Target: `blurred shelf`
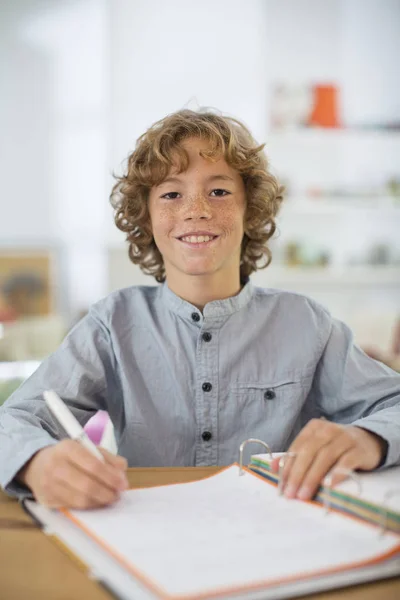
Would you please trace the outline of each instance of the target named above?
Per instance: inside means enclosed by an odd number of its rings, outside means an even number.
[[[25,379],[29,377],[40,365],[40,361],[34,360],[30,361],[0,362],[0,380],[17,379]]]
[[[335,287],[339,286],[364,287],[374,287],[381,286],[400,287],[400,266],[361,266],[327,267],[295,267],[275,266],[275,265],[260,271],[251,276],[254,284],[268,287],[297,285],[304,286],[314,286]]]
[[[280,214],[281,216],[294,215],[292,216],[320,214],[324,215],[341,214],[348,214],[350,211],[366,213],[371,213],[374,217],[381,216],[400,217],[400,200],[392,196],[378,196],[374,197],[358,196],[347,197],[341,196],[318,197],[314,198],[303,196],[292,195],[285,198]]]
[[[400,142],[400,130],[357,128],[317,128],[306,127],[299,128],[276,130],[269,130],[266,135],[266,142],[268,147],[269,142],[288,142],[293,143],[297,141],[302,143],[306,142],[315,143],[323,143],[327,141],[331,142],[335,140],[346,142],[350,140],[374,141],[381,140],[385,141],[387,140]]]

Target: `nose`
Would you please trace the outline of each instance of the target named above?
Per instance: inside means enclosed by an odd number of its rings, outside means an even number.
[[[190,197],[187,202],[184,208],[184,219],[187,220],[206,219],[210,219],[212,214],[211,209],[210,202],[205,198],[203,194],[197,194]]]

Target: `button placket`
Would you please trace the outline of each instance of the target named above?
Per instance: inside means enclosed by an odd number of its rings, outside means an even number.
[[[216,330],[214,319],[212,322],[212,327],[210,332],[210,322],[203,318],[202,328],[203,332],[199,335],[196,355],[198,363],[198,367],[196,397],[196,410],[198,441],[196,445],[196,465],[218,465],[218,441],[217,437],[218,423],[218,330]]]

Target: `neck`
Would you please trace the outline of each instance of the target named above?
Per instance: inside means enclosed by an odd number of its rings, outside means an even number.
[[[183,282],[175,277],[167,277],[167,281],[169,289],[181,298],[195,306],[201,311],[207,303],[217,300],[223,300],[235,296],[241,291],[240,276],[239,271],[236,276],[228,279],[223,279],[217,274],[186,276]]]

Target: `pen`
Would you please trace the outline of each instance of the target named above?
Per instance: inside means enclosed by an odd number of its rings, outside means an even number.
[[[58,422],[64,429],[70,438],[75,440],[82,444],[82,445],[101,461],[105,462],[104,457],[96,446],[87,435],[84,430],[60,397],[53,390],[43,391],[44,398],[48,407]]]

